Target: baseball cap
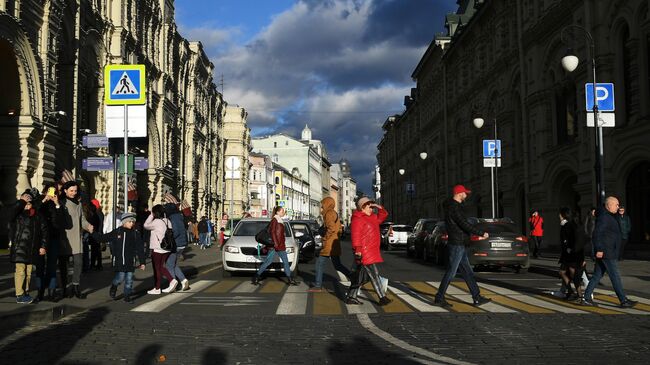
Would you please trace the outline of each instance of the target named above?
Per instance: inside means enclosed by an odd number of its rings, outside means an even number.
[[[471,190],[467,189],[465,186],[461,185],[455,185],[453,188],[453,193],[454,195],[462,193],[471,193]]]

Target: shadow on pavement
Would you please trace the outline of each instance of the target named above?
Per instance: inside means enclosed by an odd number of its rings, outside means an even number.
[[[210,347],[203,352],[202,360],[201,365],[219,365],[228,363],[228,358],[227,354],[223,351],[219,349]]]
[[[389,364],[412,365],[421,363],[399,353],[388,351],[384,348],[378,347],[374,345],[366,338],[359,336],[355,336],[351,342],[334,341],[328,346],[327,351],[330,358],[333,364],[371,364],[375,365],[382,364]]]
[[[93,331],[94,327],[102,323],[109,311],[107,307],[99,307],[87,311],[76,316],[56,323],[41,330],[27,334],[17,339],[1,348],[2,360],[8,363],[33,363],[52,364],[59,363],[74,347],[77,342]],[[39,354],[39,359],[30,359],[30,351],[33,350],[29,344],[38,344]]]

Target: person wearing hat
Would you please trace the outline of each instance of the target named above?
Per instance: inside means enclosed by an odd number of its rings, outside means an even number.
[[[136,258],[138,259],[139,269],[145,270],[145,261],[144,244],[141,233],[134,227],[137,217],[135,213],[128,212],[121,215],[121,226],[106,234],[93,233],[93,238],[98,242],[105,242],[109,243],[111,247],[112,263],[115,273],[109,292],[111,298],[116,299],[117,288],[124,280],[124,301],[128,303],[134,303],[131,296],[133,289],[133,279],[134,275]]]
[[[473,271],[468,258],[466,250],[471,235],[482,236],[485,240],[489,237],[488,233],[482,231],[473,225],[469,223],[467,219],[463,213],[461,204],[466,200],[471,191],[462,185],[457,185],[453,187],[453,197],[443,204],[448,237],[448,251],[449,257],[447,270],[441,282],[437,293],[435,297],[434,304],[444,307],[452,306],[446,301],[445,296],[447,288],[459,269],[471,293],[474,305],[479,306],[492,301],[480,295],[480,290],[476,282]]]
[[[380,224],[387,218],[388,214],[386,210],[381,206],[373,202],[367,197],[361,197],[357,202],[357,210],[352,214],[351,231],[352,246],[357,266],[355,271],[352,275],[351,285],[346,296],[346,304],[358,305],[362,304],[357,298],[360,288],[370,280],[376,292],[379,299],[379,305],[383,306],[388,304],[392,301],[386,296],[386,292],[380,276],[377,264],[383,262],[380,251]],[[377,213],[373,213],[373,209],[377,209]]]

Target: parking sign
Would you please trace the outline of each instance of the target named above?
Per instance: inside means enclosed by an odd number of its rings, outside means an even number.
[[[596,90],[596,100],[598,107],[599,111],[604,112],[611,112],[615,111],[614,87],[614,83],[597,83]],[[586,109],[588,111],[592,111],[594,106],[594,97],[593,95],[594,91],[593,87],[593,83],[585,83]]]
[[[486,158],[496,158],[494,157],[500,158],[501,156],[501,140],[483,140],[483,157]]]

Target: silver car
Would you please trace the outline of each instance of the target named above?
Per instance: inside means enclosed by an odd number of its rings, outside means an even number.
[[[248,272],[252,273],[256,272],[266,257],[258,248],[258,244],[255,239],[255,235],[261,230],[266,228],[270,222],[270,218],[244,218],[235,226],[233,234],[225,243],[222,252],[223,276],[229,277],[236,272]],[[298,246],[294,239],[292,230],[288,222],[285,222],[285,240],[286,250],[292,272],[296,272],[296,268],[298,263]],[[283,266],[279,257],[277,256],[267,270],[271,272],[283,272]]]

